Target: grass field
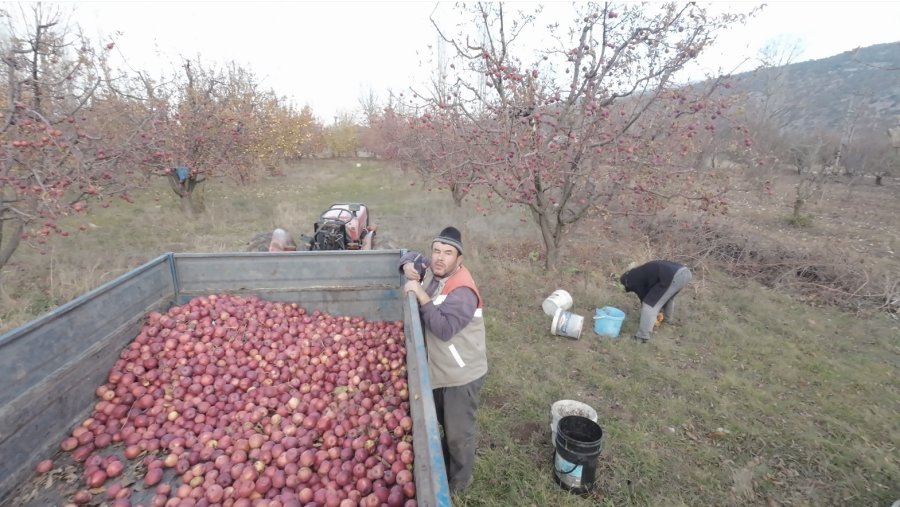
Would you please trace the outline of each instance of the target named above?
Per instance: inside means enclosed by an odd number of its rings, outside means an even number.
[[[480,444],[474,485],[453,501],[458,506],[694,506],[699,505],[888,506],[900,496],[900,322],[884,312],[855,316],[830,307],[818,307],[744,279],[730,277],[710,263],[695,267],[696,280],[679,298],[677,323],[665,323],[648,345],[626,339],[637,327],[638,299],[622,292],[615,279],[629,262],[647,260],[663,252],[645,238],[628,234],[629,228],[615,222],[586,224],[573,233],[562,270],[550,274],[543,269],[537,232],[520,210],[510,209],[487,217],[466,206],[457,209],[445,192],[427,191],[411,177],[375,161],[309,161],[247,189],[213,181],[206,193],[208,214],[192,222],[180,215],[174,196],[161,185],[138,195],[136,204],[117,203],[86,216],[66,218],[62,225],[72,231],[84,223],[88,232],[51,240],[38,251],[24,246],[2,272],[0,330],[7,330],[166,251],[194,252],[243,250],[253,235],[282,225],[294,233],[309,232],[318,213],[333,201],[354,200],[368,203],[381,240],[395,247],[422,249],[440,228],[453,223],[463,231],[467,262],[485,298],[490,371],[479,411]],[[781,225],[791,188],[788,180],[773,198],[761,199],[748,190],[730,218],[735,224],[786,242],[853,242],[860,254],[896,267],[898,246],[897,198],[887,207],[877,193],[893,190],[857,188],[845,204],[854,210],[843,214],[811,206],[819,220],[801,233]],[[596,492],[586,499],[562,491],[552,480],[549,406],[558,399],[577,399],[595,407],[605,433]],[[557,287],[572,293],[576,312],[587,317],[580,340],[552,336],[540,302]],[[590,329],[594,308],[610,305],[627,312],[621,339],[599,339]]]

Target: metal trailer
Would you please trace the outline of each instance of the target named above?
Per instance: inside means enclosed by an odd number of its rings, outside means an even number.
[[[102,384],[122,349],[137,335],[148,312],[182,304],[197,296],[219,293],[254,294],[269,300],[295,302],[310,310],[382,320],[403,320],[407,351],[407,367],[413,423],[414,469],[418,505],[425,507],[451,505],[425,353],[424,338],[414,294],[402,294],[397,264],[404,250],[382,251],[180,254],[167,253],[0,337],[0,505],[16,505],[17,489],[31,478],[37,462],[55,454],[60,441],[72,428],[90,414],[94,404],[96,387]]]

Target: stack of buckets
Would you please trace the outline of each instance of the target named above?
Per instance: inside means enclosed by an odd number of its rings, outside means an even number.
[[[542,305],[543,311],[548,315],[553,317],[551,325],[551,332],[553,335],[564,336],[576,339],[580,337],[583,325],[584,318],[581,316],[568,311],[573,306],[573,300],[570,294],[566,290],[558,289],[545,299]]]
[[[564,489],[579,494],[587,494],[592,490],[596,479],[597,460],[602,446],[603,430],[597,423],[597,413],[591,406],[573,400],[560,400],[551,405],[551,431],[554,448],[553,466],[554,470],[554,480]]]
[[[567,291],[558,289],[544,300],[542,308],[545,313],[553,318],[551,324],[551,334],[578,339],[582,331],[584,317],[569,311],[573,304],[573,299]],[[624,312],[616,307],[597,308],[594,318],[594,331],[597,335],[614,338],[618,336],[625,316]]]

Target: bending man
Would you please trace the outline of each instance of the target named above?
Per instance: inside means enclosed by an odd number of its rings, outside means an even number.
[[[638,296],[642,304],[639,328],[634,338],[646,343],[649,339],[657,320],[658,315],[661,309],[665,320],[671,320],[674,316],[674,297],[692,280],[692,274],[687,267],[676,262],[663,260],[654,260],[630,270],[621,275],[620,281],[626,292],[633,292]]]

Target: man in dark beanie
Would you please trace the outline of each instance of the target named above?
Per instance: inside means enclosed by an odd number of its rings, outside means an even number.
[[[475,418],[481,389],[488,369],[487,364],[484,321],[482,315],[483,301],[469,270],[462,264],[463,246],[460,231],[453,227],[446,227],[432,241],[430,257],[414,252],[407,253],[400,260],[399,267],[407,279],[403,292],[415,292],[419,307],[421,320],[424,327],[429,369],[438,421],[443,428],[442,445],[451,493],[457,493],[471,485],[476,446]]]
[[[676,262],[663,260],[655,260],[629,270],[620,276],[620,281],[626,292],[633,292],[638,296],[642,304],[639,328],[634,338],[644,343],[648,341],[656,323],[661,309],[665,320],[671,320],[674,315],[674,297],[692,280],[692,274],[687,267]]]

